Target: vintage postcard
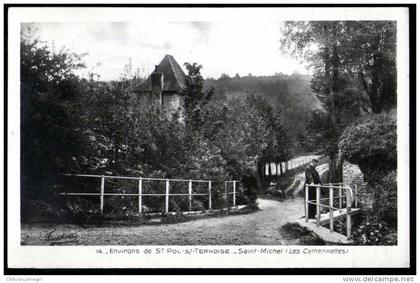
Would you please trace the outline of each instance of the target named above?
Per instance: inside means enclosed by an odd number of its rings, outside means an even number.
[[[410,8],[406,6],[381,7],[227,6],[55,6],[7,6],[7,131],[7,227],[7,269],[82,269],[217,268],[246,269],[381,268],[398,268],[407,273],[413,268],[413,233],[410,194],[410,110],[410,58]]]

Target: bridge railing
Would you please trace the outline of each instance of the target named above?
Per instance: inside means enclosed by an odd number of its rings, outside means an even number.
[[[222,181],[203,180],[183,179],[159,178],[136,177],[101,175],[75,174],[64,174],[64,176],[72,177],[93,178],[100,178],[100,192],[61,192],[60,195],[71,196],[99,196],[99,209],[102,214],[104,211],[105,196],[127,196],[138,197],[138,213],[142,215],[143,201],[143,197],[164,197],[164,201],[165,213],[170,213],[169,200],[171,196],[188,196],[188,203],[189,211],[192,211],[193,201],[193,197],[198,196],[208,196],[208,209],[212,210],[213,206],[212,201],[212,196],[220,195],[224,196],[225,200],[226,208],[237,206],[237,195],[241,192],[238,190],[240,182],[236,180]],[[106,180],[114,179],[133,180],[137,182],[137,192],[130,193],[122,192],[106,192],[105,188]],[[159,182],[164,184],[165,193],[145,193],[143,190],[146,182]],[[171,193],[171,186],[175,183],[185,183],[188,189],[188,193]],[[194,192],[194,184],[203,184],[207,186],[207,192],[205,193]],[[212,189],[212,185],[216,183],[222,183],[224,187],[224,192],[216,192]],[[230,194],[232,197],[232,206],[229,205],[228,201]]]
[[[345,185],[341,183],[331,183],[326,185],[314,184],[305,184],[305,221],[308,222],[309,216],[309,205],[311,204],[316,206],[316,225],[319,226],[321,221],[321,208],[327,208],[329,215],[329,226],[330,232],[334,232],[334,211],[339,211],[339,216],[344,211],[343,215],[346,215],[346,230],[347,238],[350,239],[351,233],[351,215],[352,209],[359,212],[358,205],[358,187],[355,183],[353,190],[349,185]],[[309,189],[316,189],[316,199],[309,199]],[[321,197],[321,189],[328,189],[328,197],[324,198]],[[338,200],[338,207],[334,206],[334,200]],[[328,200],[327,204],[324,203]],[[338,192],[335,195],[334,192]]]

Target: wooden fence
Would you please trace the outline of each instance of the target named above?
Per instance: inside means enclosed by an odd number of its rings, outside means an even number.
[[[194,180],[184,179],[153,178],[137,177],[114,176],[104,175],[71,174],[65,174],[65,176],[75,177],[96,178],[100,178],[101,181],[100,186],[100,192],[62,192],[61,195],[70,196],[99,196],[99,204],[100,212],[103,213],[104,209],[105,196],[131,196],[138,197],[138,210],[139,214],[143,213],[142,209],[143,205],[143,197],[149,196],[153,197],[160,196],[165,196],[165,213],[170,213],[169,204],[169,200],[171,196],[188,196],[189,210],[192,211],[193,196],[208,196],[208,209],[212,211],[212,196],[222,194],[227,201],[229,195],[232,195],[232,206],[226,206],[226,208],[231,207],[237,207],[236,200],[238,192],[238,186],[240,182],[235,180],[229,181]],[[133,180],[137,181],[137,193],[110,193],[105,191],[106,179],[118,179]],[[162,182],[164,185],[165,193],[143,193],[143,187],[146,182]],[[175,182],[182,182],[188,184],[188,193],[171,193],[171,183]],[[207,184],[207,193],[195,193],[193,185],[198,183]],[[212,189],[212,183],[224,183],[224,193],[215,193]]]
[[[346,231],[347,239],[350,239],[351,235],[351,227],[352,225],[351,216],[360,213],[360,208],[358,208],[358,188],[356,183],[353,189],[349,186],[341,183],[322,185],[314,184],[307,184],[305,187],[305,222],[309,222],[309,204],[316,205],[316,226],[324,225],[329,223],[329,228],[330,232],[334,232],[334,220],[335,220],[344,215],[346,216]],[[316,199],[309,199],[309,190],[313,190],[316,189]],[[328,189],[328,197],[324,198],[321,198],[321,189]],[[328,210],[328,214],[324,214],[325,218],[321,214],[321,208],[325,208]],[[334,200],[338,200],[338,203],[334,204]],[[328,201],[327,205],[324,201]],[[338,204],[338,207],[334,206]]]

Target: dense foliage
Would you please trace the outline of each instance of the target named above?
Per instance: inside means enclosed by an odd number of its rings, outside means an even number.
[[[311,88],[322,104],[322,110],[314,111],[308,126],[308,137],[305,142],[308,147],[317,148],[330,157],[329,182],[341,181],[340,164],[343,159],[359,165],[373,195],[373,209],[364,215],[364,219],[353,236],[356,244],[395,244],[397,210],[396,203],[397,188],[395,171],[397,167],[397,139],[395,119],[391,118],[397,99],[396,52],[396,23],[388,21],[310,21],[285,22],[282,29],[281,50],[305,61],[313,73]]]
[[[369,186],[371,187],[373,194],[373,200],[372,209],[366,213],[364,213],[360,225],[357,226],[352,235],[355,244],[362,245],[397,245],[398,241],[397,232],[398,217],[397,190],[397,180],[396,171],[392,171],[385,175],[381,175],[381,179],[376,178],[376,180],[370,182]]]
[[[388,224],[378,219],[372,219],[368,220],[364,219],[363,221],[356,229],[352,234],[352,238],[354,239],[354,245],[376,245],[380,246],[387,245],[397,245],[397,235],[396,231],[389,228]]]
[[[387,115],[373,115],[362,120],[346,128],[340,139],[339,148],[344,158],[354,164],[358,165],[364,174],[367,181],[373,179],[382,178],[383,174],[397,168],[397,131],[396,121]]]
[[[286,22],[283,27],[282,48],[284,52],[290,53],[299,58],[303,58],[314,73],[312,87],[324,105],[328,107],[327,111],[334,112],[334,107],[339,107],[340,100],[337,96],[341,92],[352,89],[357,90],[357,97],[353,98],[366,105],[359,105],[377,114],[393,108],[396,102],[396,23],[387,21],[315,21],[307,22],[298,21],[294,22]]]
[[[85,145],[85,140],[83,136],[84,126],[82,119],[78,112],[80,108],[80,98],[82,91],[82,86],[79,79],[74,73],[77,69],[83,67],[81,57],[66,50],[61,50],[53,54],[48,48],[37,41],[30,41],[26,36],[22,34],[21,53],[21,140],[22,200],[52,197],[52,186],[59,178],[59,173],[78,167],[74,159],[80,156]]]
[[[379,113],[390,110],[396,106],[396,26],[395,22],[380,21],[376,22],[362,21],[297,21],[285,23],[282,29],[281,50],[303,60],[313,72],[311,84],[312,91],[316,94],[322,105],[322,110],[314,113],[308,128],[308,132],[311,137],[306,145],[314,147],[318,146],[319,150],[330,157],[330,181],[335,182],[340,181],[340,170],[336,170],[336,165],[338,154],[338,142],[343,130],[356,119],[369,113]]]
[[[397,162],[397,143],[396,120],[388,115],[374,115],[365,118],[361,121],[350,126],[346,129],[341,137],[339,147],[344,158],[359,166],[364,175],[364,178],[373,194],[372,199],[373,203],[371,209],[365,214],[360,226],[357,229],[353,235],[356,244],[383,245],[391,245],[397,243],[397,180],[396,176]]]
[[[39,207],[47,220],[57,215],[58,207],[67,207],[77,219],[86,219],[85,213],[96,215],[98,211],[97,199],[86,197],[53,198],[60,189],[66,191],[96,191],[99,187],[98,179],[82,179],[63,177],[63,173],[77,173],[174,178],[224,180],[238,179],[243,181],[244,195],[238,196],[237,203],[254,203],[260,184],[257,173],[258,164],[270,156],[280,161],[291,157],[289,133],[283,123],[281,112],[273,107],[268,100],[258,95],[249,95],[244,99],[232,99],[213,98],[213,90],[204,88],[204,80],[200,74],[201,66],[197,64],[186,64],[188,73],[186,82],[187,86],[182,93],[184,100],[184,111],[168,118],[158,103],[137,94],[138,79],[122,78],[118,81],[102,82],[93,74],[88,78],[81,78],[75,75],[75,71],[83,66],[81,57],[66,50],[52,52],[37,41],[22,37],[22,76],[22,201],[22,215],[25,221],[33,219]],[[127,217],[135,215],[138,211],[136,198],[108,196],[104,212]],[[131,192],[137,185],[133,180],[107,180],[107,192]],[[145,198],[143,209],[147,211],[163,211],[165,200],[157,197],[153,200]],[[184,197],[170,198],[170,210],[175,211],[188,209]],[[207,209],[208,198],[204,196],[194,198],[192,205],[195,210]],[[164,187],[150,183],[144,186],[144,193],[160,193]],[[226,199],[214,195],[212,201],[215,208],[225,205]],[[173,184],[171,192],[186,193],[185,186]],[[224,190],[223,186],[214,185],[214,190]],[[196,187],[197,193],[206,188]]]
[[[312,111],[321,108],[319,101],[311,91],[310,86],[310,76],[297,74],[288,75],[279,73],[272,76],[245,76],[241,77],[238,75],[231,78],[226,75],[222,76],[218,79],[206,79],[205,86],[214,88],[216,97],[224,97],[228,99],[244,99],[250,94],[254,94],[264,97],[277,111],[280,116],[282,122],[290,134],[289,137],[295,151],[305,151],[304,144],[307,132],[306,125]]]

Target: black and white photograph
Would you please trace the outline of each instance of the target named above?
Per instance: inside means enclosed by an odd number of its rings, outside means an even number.
[[[410,267],[409,90],[408,7],[327,8],[247,7],[214,8],[160,7],[103,8],[97,7],[10,7],[9,11],[8,68],[9,159],[7,192],[9,253],[13,253],[13,267],[36,268],[81,267],[73,258],[83,256],[83,267],[271,267]],[[57,252],[55,260],[42,255],[46,250]],[[38,256],[36,261],[25,258],[25,254]]]

